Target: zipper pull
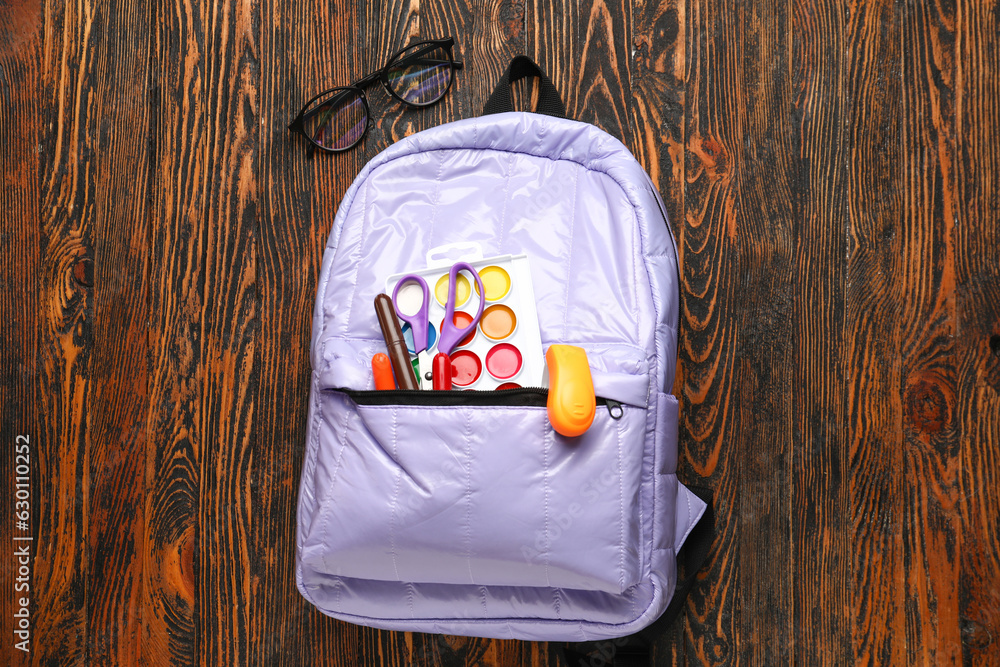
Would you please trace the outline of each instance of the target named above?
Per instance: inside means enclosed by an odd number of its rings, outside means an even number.
[[[621,403],[610,399],[606,399],[606,405],[608,409],[610,415],[612,419],[618,420],[622,418],[623,414],[623,408]]]

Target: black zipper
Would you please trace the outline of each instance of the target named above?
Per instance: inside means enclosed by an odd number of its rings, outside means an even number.
[[[546,407],[549,389],[538,387],[528,387],[498,390],[435,391],[419,390],[354,390],[346,388],[328,388],[323,391],[343,393],[360,405],[375,406],[379,405],[432,406],[444,407],[453,406],[497,406]],[[596,404],[606,406],[612,419],[621,419],[624,409],[621,403],[612,399],[597,397]]]

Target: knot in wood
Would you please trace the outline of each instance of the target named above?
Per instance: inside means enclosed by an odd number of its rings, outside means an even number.
[[[728,152],[724,145],[715,137],[710,135],[694,136],[689,143],[690,149],[697,157],[703,169],[710,175],[713,180],[729,176],[730,168],[730,161]]]
[[[916,431],[928,434],[938,433],[950,423],[952,411],[953,393],[942,383],[937,378],[930,376],[923,376],[912,382],[906,391],[905,398],[905,412],[907,420]]]
[[[981,650],[986,648],[992,644],[993,638],[992,634],[989,629],[976,621],[967,617],[963,616],[960,619],[960,624],[962,643],[966,646],[976,649]]]
[[[73,269],[74,278],[79,285],[86,287],[93,287],[93,263],[91,259],[87,258],[78,260]]]

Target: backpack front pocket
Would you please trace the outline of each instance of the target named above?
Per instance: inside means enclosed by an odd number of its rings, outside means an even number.
[[[302,558],[312,569],[334,575],[403,582],[560,587],[621,593],[641,579],[639,489],[647,411],[637,406],[599,407],[592,427],[582,436],[568,439],[552,431],[544,407],[527,405],[366,405],[338,392],[324,392],[319,396],[318,437],[322,445],[310,482],[319,509],[301,537]]]

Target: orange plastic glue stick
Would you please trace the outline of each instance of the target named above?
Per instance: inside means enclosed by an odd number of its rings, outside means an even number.
[[[391,361],[387,355],[382,353],[377,353],[372,358],[372,366],[374,378],[375,390],[394,390],[396,387]]]
[[[568,345],[551,345],[546,352],[546,359],[549,375],[549,390],[547,402],[548,417],[555,431],[564,436],[573,437],[583,434],[593,422],[596,412],[596,400],[592,377],[586,353],[582,348]]]

